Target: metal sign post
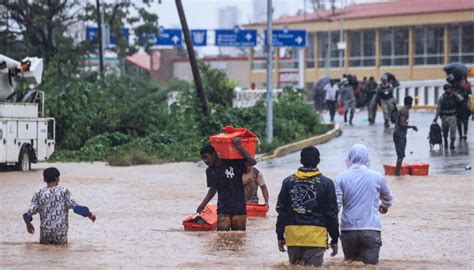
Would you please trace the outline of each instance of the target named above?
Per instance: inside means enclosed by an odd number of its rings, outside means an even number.
[[[273,71],[273,63],[272,33],[272,0],[267,0],[267,33],[266,37],[267,37],[266,41],[267,53],[267,95],[266,99],[267,103],[266,126],[266,135],[268,143],[272,143],[273,139],[273,106],[272,102],[273,90],[273,77],[272,79]]]

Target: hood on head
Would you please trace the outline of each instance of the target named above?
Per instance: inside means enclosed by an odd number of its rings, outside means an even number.
[[[349,168],[353,166],[354,165],[364,165],[368,167],[370,163],[369,157],[368,155],[368,151],[365,145],[361,144],[354,144],[351,148],[347,154],[346,162],[346,166]]]

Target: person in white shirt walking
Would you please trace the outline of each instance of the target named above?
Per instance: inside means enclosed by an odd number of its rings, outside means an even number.
[[[337,175],[335,179],[335,189],[339,208],[343,208],[340,226],[341,234],[341,240],[344,256],[346,261],[361,261],[366,264],[377,264],[379,260],[379,254],[382,243],[381,238],[381,225],[380,214],[386,214],[388,209],[392,204],[392,196],[384,177],[379,172],[369,169],[369,158],[367,148],[361,144],[354,144],[348,153],[346,163],[348,170]]]
[[[330,121],[334,123],[334,120],[336,109],[337,96],[339,89],[339,87],[335,83],[333,79],[331,79],[329,83],[324,87],[326,94],[325,102],[330,114]]]

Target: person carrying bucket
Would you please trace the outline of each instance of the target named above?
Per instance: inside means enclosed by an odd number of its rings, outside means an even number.
[[[216,193],[218,194],[217,210],[218,218],[218,231],[241,230],[245,230],[247,217],[246,212],[246,204],[242,177],[248,166],[254,166],[257,162],[246,149],[242,146],[238,137],[234,137],[232,140],[238,150],[244,155],[245,159],[221,159],[212,145],[208,144],[203,147],[200,152],[201,158],[208,167],[206,170],[207,180],[208,192],[202,202],[195,211],[199,213],[203,210]]]

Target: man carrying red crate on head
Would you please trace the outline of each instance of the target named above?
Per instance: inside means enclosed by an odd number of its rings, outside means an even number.
[[[238,150],[244,155],[245,159],[221,159],[217,154],[216,150],[209,144],[203,147],[200,152],[201,157],[208,167],[206,170],[208,191],[206,196],[196,210],[199,214],[214,196],[218,192],[217,214],[218,212],[218,231],[239,230],[245,230],[247,217],[246,212],[246,204],[242,177],[246,170],[247,166],[254,166],[257,162],[247,150],[241,145],[239,136],[231,139]]]

